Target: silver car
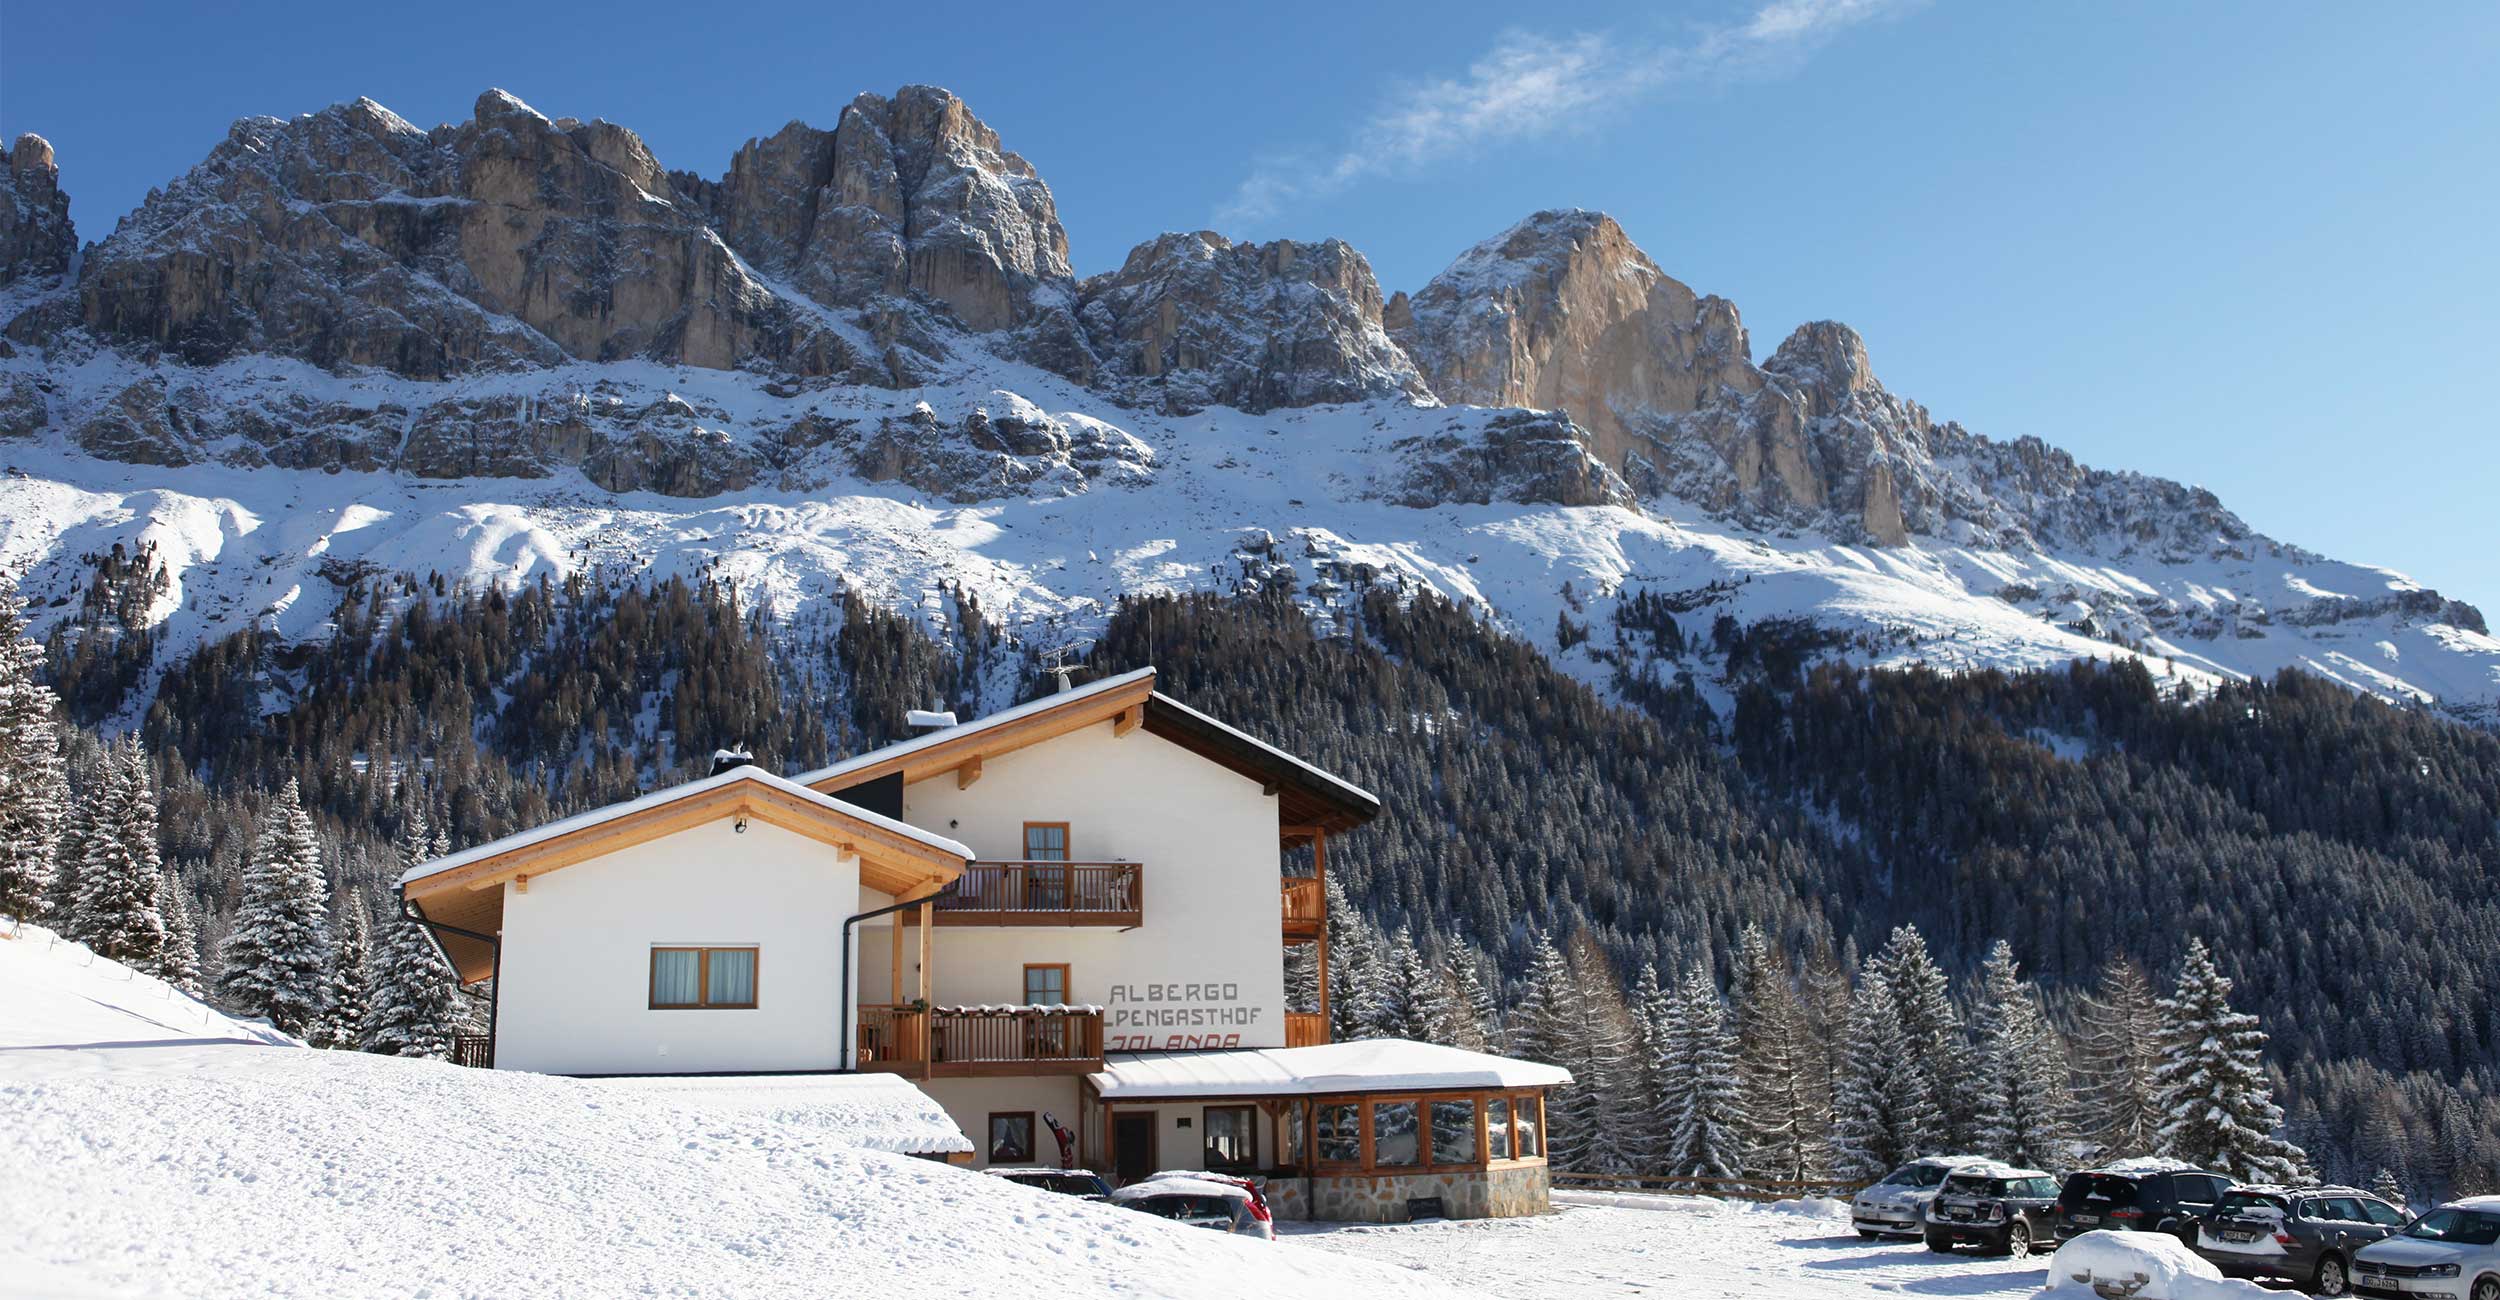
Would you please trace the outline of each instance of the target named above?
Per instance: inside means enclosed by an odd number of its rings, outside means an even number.
[[[1924,1235],[1926,1212],[1948,1175],[1960,1167],[1991,1164],[1987,1157],[1974,1155],[1924,1157],[1903,1165],[1857,1195],[1852,1202],[1852,1222],[1860,1236],[1869,1239],[1888,1236],[1918,1238]]]
[[[2388,1300],[2500,1300],[2500,1196],[2485,1196],[2448,1203],[2420,1217],[2393,1236],[2358,1250],[2353,1260],[2351,1284],[2354,1294]]]

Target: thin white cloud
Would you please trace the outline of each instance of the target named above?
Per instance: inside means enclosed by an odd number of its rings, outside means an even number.
[[[1602,32],[1552,36],[1516,30],[1506,32],[1462,74],[1408,85],[1373,112],[1335,152],[1272,157],[1257,164],[1218,212],[1219,221],[1235,225],[1270,220],[1298,202],[1333,194],[1370,177],[1407,171],[1481,147],[1558,135],[1672,85],[1757,73],[1802,54],[1840,30],[1909,7],[1921,0],[1768,0],[1736,23],[1706,27],[1679,41],[1628,39]]]

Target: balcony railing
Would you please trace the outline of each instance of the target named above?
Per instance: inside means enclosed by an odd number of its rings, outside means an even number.
[[[1289,940],[1310,940],[1318,938],[1326,918],[1325,896],[1321,881],[1314,877],[1282,877],[1281,892],[1282,921],[1285,937]]]
[[[1132,927],[1142,924],[1142,866],[1135,862],[975,861],[970,863],[952,888],[933,899],[936,919],[939,925],[1011,926],[1028,925],[1094,925]]]
[[[1289,1048],[1323,1045],[1330,1041],[1330,1032],[1326,1017],[1316,1013],[1288,1012],[1285,1017],[1285,1046]]]
[[[993,1008],[941,1008],[924,1011],[908,1007],[864,1006],[860,1008],[860,1069],[923,1077],[1009,1076],[1089,1073],[1102,1068],[1103,1036],[1101,1012],[1093,1009]]]
[[[492,1040],[487,1034],[459,1034],[453,1039],[452,1062],[463,1067],[493,1069],[492,1052]]]

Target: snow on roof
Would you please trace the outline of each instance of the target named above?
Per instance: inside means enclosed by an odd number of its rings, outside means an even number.
[[[1995,1179],[2035,1177],[2046,1177],[2046,1171],[2014,1165],[1990,1159],[1984,1159],[1972,1162],[1956,1164],[1951,1172],[1953,1176],[1969,1176]]]
[[[1571,1073],[1558,1067],[1403,1039],[1377,1039],[1294,1048],[1220,1050],[1113,1057],[1089,1079],[1104,1098],[1133,1099],[1164,1097],[1297,1095],[1324,1092],[1551,1087],[1570,1083]]]
[[[645,1076],[582,1080],[589,1087],[631,1092],[692,1111],[764,1113],[776,1122],[823,1129],[852,1146],[907,1155],[969,1153],[976,1149],[947,1112],[928,1095],[897,1074],[865,1073],[844,1075],[687,1076]]]
[[[2200,1166],[2175,1158],[2152,1156],[2140,1156],[2103,1164],[2081,1172],[2127,1177],[2138,1177],[2171,1172],[2205,1172]]]
[[[1155,669],[1148,667],[1110,677],[1070,690],[1046,695],[970,722],[944,728],[858,755],[790,779],[805,787],[981,731],[1142,681],[1152,681]]]
[[[821,808],[968,860],[973,852],[963,844],[816,791],[753,765],[740,767],[545,824],[411,867],[399,879],[405,884],[521,848],[577,833],[616,819],[744,781],[752,781]]]
[[[2490,1213],[2500,1213],[2500,1195],[2480,1195],[2450,1202],[2439,1208],[2455,1208]]]

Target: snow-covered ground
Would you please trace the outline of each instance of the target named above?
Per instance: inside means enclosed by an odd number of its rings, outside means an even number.
[[[860,1124],[897,1122],[844,1081],[679,1080],[653,1085],[583,1081],[301,1048],[262,1026],[235,1020],[37,928],[0,930],[0,1296],[69,1300],[97,1297],[394,1297],[459,1298],[878,1296],[1452,1297],[1465,1288],[1402,1268],[1358,1263],[1302,1245],[1256,1242],[1050,1194],[917,1158],[868,1149]]]
[[[1827,1201],[1758,1207],[1693,1197],[1601,1197],[1619,1204],[1559,1204],[1557,1214],[1540,1218],[1438,1222],[1395,1226],[1285,1225],[1286,1238],[1367,1261],[1391,1263],[1513,1300],[1578,1300],[1589,1297],[1648,1296],[1687,1300],[1776,1300],[1899,1294],[1969,1297],[2032,1297],[2049,1283],[2047,1257],[2011,1258],[1931,1253],[1920,1243],[1864,1242],[1850,1230],[1842,1206]],[[1581,1199],[1564,1192],[1557,1203]]]
[[[1045,419],[1131,451],[1090,478],[1064,466],[1019,495],[959,505],[907,486],[843,477],[800,492],[757,486],[702,499],[604,491],[570,468],[543,478],[422,479],[400,473],[122,464],[78,452],[66,433],[154,369],[106,351],[74,363],[0,358],[0,379],[31,369],[51,388],[49,431],[8,447],[0,491],[0,566],[27,571],[36,631],[71,606],[91,555],[152,540],[173,581],[156,608],[167,662],[200,643],[259,623],[298,638],[323,636],[337,597],[324,568],[340,560],[473,584],[517,584],[588,568],[655,576],[710,573],[785,620],[823,611],[844,585],[903,610],[945,618],[939,584],[960,584],[1027,643],[1056,644],[1089,636],[1123,593],[1227,587],[1249,571],[1292,588],[1324,618],[1355,564],[1472,603],[1552,652],[1559,615],[1596,627],[1597,641],[1558,662],[1601,684],[1611,602],[1639,590],[1688,598],[1683,630],[1699,641],[1722,613],[1743,622],[1799,615],[1858,639],[1840,653],[1863,663],[2019,668],[2140,654],[2194,684],[2302,667],[2393,700],[2434,700],[2500,718],[2500,640],[2390,603],[2420,589],[2401,575],[2250,538],[2171,556],[2116,536],[2071,553],[2013,552],[1924,536],[1895,547],[1848,546],[1813,534],[1751,530],[1664,497],[1641,508],[1514,504],[1399,507],[1393,483],[1417,442],[1480,428],[1495,412],[1376,402],[1251,414],[1217,407],[1187,417],[1120,409],[1054,375],[973,352],[949,382],[899,392],[838,386],[775,397],[754,376],[627,362],[472,376],[455,384],[329,373],[294,362],[254,357],[203,370],[161,365],[169,383],[206,389],[237,405],[289,393],[365,408],[607,391],[628,407],[675,398],[737,445],[802,419],[874,423],[923,404],[948,429],[977,411]],[[1239,542],[1254,528],[1281,540],[1272,554],[1243,555]]]

